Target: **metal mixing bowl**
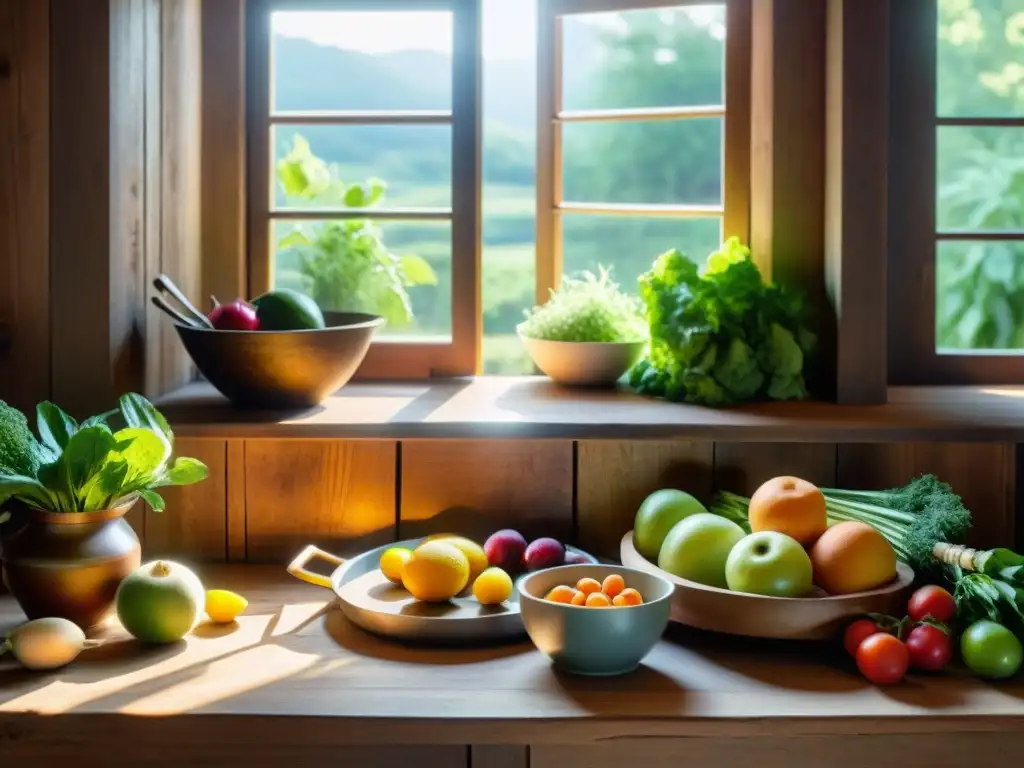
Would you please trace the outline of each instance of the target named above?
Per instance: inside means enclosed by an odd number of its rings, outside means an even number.
[[[174,324],[187,351],[203,376],[226,397],[238,406],[268,409],[288,409],[309,407],[317,404],[348,382],[364,359],[376,330],[385,323],[380,316],[361,313],[330,313],[331,326],[322,329],[289,331],[224,331],[200,329]]]

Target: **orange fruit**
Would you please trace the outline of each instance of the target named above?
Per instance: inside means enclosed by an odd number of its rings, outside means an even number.
[[[600,582],[592,578],[581,578],[576,585],[576,589],[577,589],[587,595],[601,591],[602,586]]]
[[[569,604],[577,593],[577,590],[572,587],[565,585],[559,585],[550,590],[544,599],[554,602]]]
[[[614,599],[618,595],[625,589],[625,585],[624,578],[618,574],[611,574],[604,579],[600,590],[609,597]]]
[[[834,596],[870,590],[890,582],[896,575],[896,555],[892,547],[882,534],[866,523],[850,521],[837,524],[831,527],[820,536],[810,551],[815,584]]]
[[[577,590],[573,596],[571,602],[572,605],[577,606],[584,606],[587,598],[587,594],[581,591]]]
[[[748,516],[752,532],[773,531],[786,534],[805,546],[812,544],[827,529],[827,514],[825,498],[819,489],[811,483],[795,477],[784,476],[769,480],[760,486],[750,499]]]
[[[436,540],[421,545],[411,554],[402,567],[401,576],[403,585],[416,599],[427,602],[443,602],[449,600],[464,589],[469,580],[470,568],[467,558],[459,549],[443,541]]]
[[[641,594],[635,589],[627,588],[613,598],[612,605],[619,607],[624,607],[640,605],[644,602]]]
[[[610,607],[612,603],[611,599],[606,595],[600,592],[593,592],[586,596],[585,606],[589,608],[599,608]]]

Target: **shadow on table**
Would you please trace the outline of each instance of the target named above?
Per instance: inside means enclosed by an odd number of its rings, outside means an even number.
[[[324,630],[340,647],[357,654],[389,661],[437,665],[480,663],[535,651],[533,646],[527,642],[500,643],[494,642],[486,644],[470,643],[455,645],[438,645],[416,644],[379,637],[358,627],[346,618],[339,608],[335,607],[327,611],[324,620]]]

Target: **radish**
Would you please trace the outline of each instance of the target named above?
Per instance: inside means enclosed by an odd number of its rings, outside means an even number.
[[[62,667],[74,660],[84,649],[100,645],[99,641],[87,640],[82,629],[72,622],[62,618],[44,618],[28,622],[11,631],[0,649],[0,654],[9,650],[22,665],[31,670],[48,670]]]

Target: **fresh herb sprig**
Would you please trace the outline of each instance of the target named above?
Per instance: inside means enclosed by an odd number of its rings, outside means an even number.
[[[548,302],[526,312],[526,319],[518,328],[524,337],[551,341],[620,343],[645,341],[647,334],[637,298],[621,292],[618,284],[612,281],[609,270],[599,267],[599,276],[586,270],[578,277],[564,277],[560,289],[553,291]]]
[[[0,400],[0,507],[14,499],[29,506],[53,512],[90,512],[111,508],[133,496],[142,497],[156,512],[163,511],[166,503],[157,490],[163,487],[193,484],[207,478],[207,467],[198,459],[181,457],[172,460],[174,435],[164,417],[142,395],[128,394],[120,399],[118,409],[78,422],[51,402],[42,402],[36,408],[38,439],[30,430],[24,415]],[[115,432],[109,424],[114,419],[124,423]]]

